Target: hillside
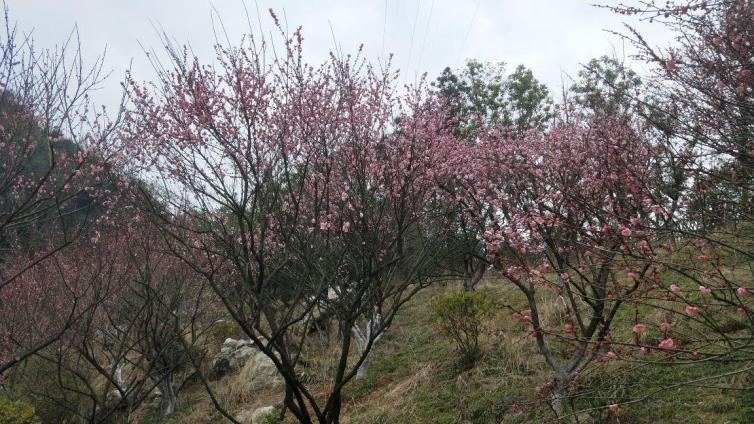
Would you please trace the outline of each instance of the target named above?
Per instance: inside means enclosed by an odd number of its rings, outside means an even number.
[[[527,329],[504,307],[500,307],[480,338],[484,356],[471,370],[463,371],[457,366],[455,348],[435,327],[429,305],[432,298],[442,291],[460,289],[460,285],[432,288],[420,293],[404,308],[377,348],[368,378],[350,383],[345,392],[343,423],[355,424],[398,423],[536,423],[555,420],[547,405],[537,402],[546,393],[540,388],[551,376],[532,338],[527,336]],[[591,369],[580,381],[593,392],[581,393],[577,401],[580,409],[595,408],[592,415],[581,412],[579,422],[634,423],[747,423],[754,419],[754,396],[751,392],[751,376],[736,375],[675,387],[680,376],[699,379],[739,368],[737,364],[694,364],[687,367],[655,365],[634,366],[631,362],[607,361]],[[282,395],[273,390],[250,392],[239,389],[249,377],[241,372],[230,375],[214,383],[223,403],[237,413],[280,402]],[[172,422],[177,423],[224,422],[214,410],[202,388],[197,386],[187,392],[176,415],[167,421],[160,421],[159,414],[152,419],[145,417],[142,422]],[[517,290],[503,287],[504,283],[487,279],[482,284],[481,290],[495,293],[495,297],[509,301],[511,306],[525,308]],[[563,318],[559,302],[553,299],[546,303],[543,313],[548,324]],[[605,405],[612,401],[636,400],[614,413],[606,410]],[[624,335],[630,335],[630,325],[616,330]],[[715,389],[717,385],[732,387]]]
[[[104,24],[113,16],[149,20],[158,38],[138,41],[140,60],[115,47],[116,62],[132,64],[122,76],[108,74],[111,63],[101,55],[88,64],[78,25],[56,44],[36,47],[31,33],[6,16],[0,44],[0,424],[156,424],[593,423],[754,423],[754,0],[634,0],[607,5],[476,2],[329,2],[325,5],[239,4],[227,26],[217,5],[204,27],[185,14],[197,0],[174,1],[174,6],[151,8],[117,3],[69,9],[71,16]],[[183,35],[164,29],[158,16],[180,18]],[[528,14],[521,27],[508,25],[514,3]],[[385,43],[389,31],[408,55],[395,57]],[[399,15],[411,35],[388,30]],[[608,32],[608,51],[593,44]],[[124,38],[96,31],[104,42]],[[31,24],[44,14],[29,10]]]

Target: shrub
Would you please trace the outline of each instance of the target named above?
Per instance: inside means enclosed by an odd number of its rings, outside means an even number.
[[[29,404],[19,401],[11,401],[4,398],[0,398],[0,424],[39,424],[40,422],[36,415],[34,408]]]
[[[234,321],[225,319],[214,321],[210,326],[207,331],[208,336],[221,343],[228,338],[240,339],[245,337],[243,332]]]
[[[479,291],[473,292],[462,290],[443,293],[434,298],[431,305],[437,327],[447,336],[451,338],[456,345],[459,356],[459,364],[464,368],[471,368],[481,355],[481,351],[478,344],[479,334],[483,329],[485,321],[490,318],[493,312],[494,303],[486,292]]]

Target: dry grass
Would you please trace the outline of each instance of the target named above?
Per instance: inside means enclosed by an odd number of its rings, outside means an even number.
[[[545,328],[562,328],[571,319],[567,313],[568,309],[567,300],[561,296],[550,297],[546,298],[543,296],[542,300],[539,304],[538,310],[541,324]]]
[[[499,364],[500,369],[503,373],[515,375],[528,375],[534,372],[541,361],[538,357],[535,341],[532,337],[526,336],[501,334],[498,342],[493,348],[498,352]]]
[[[501,308],[479,340],[484,355],[472,370],[462,372],[456,365],[454,345],[433,328],[429,305],[432,297],[445,290],[457,289],[454,285],[426,289],[406,305],[375,350],[369,378],[362,381],[353,381],[345,388],[342,421],[352,424],[403,423],[533,423],[547,420],[546,406],[537,407],[535,400],[546,395],[537,388],[552,377],[552,372],[544,363],[536,348],[535,340],[527,335],[528,327],[513,318],[509,309]],[[576,387],[589,403],[591,398],[599,410],[609,401],[622,398],[624,390],[637,390],[638,384],[658,378],[660,370],[646,371],[641,380],[633,381],[637,376],[620,361],[609,361],[593,367],[579,378],[580,387]],[[279,404],[282,399],[280,390],[248,391],[249,370],[243,369],[212,384],[221,403],[233,414],[263,406]],[[338,334],[331,334],[330,343],[314,335],[305,349],[309,353],[303,360],[300,371],[316,395],[322,398],[328,391],[329,378],[336,356]],[[181,423],[221,422],[206,395],[196,388],[192,388],[192,394],[184,397],[193,406],[183,413]],[[568,322],[564,301],[541,290],[540,317],[546,327],[559,327]],[[528,308],[521,293],[500,281],[488,279],[480,287],[504,303],[523,312]],[[657,411],[637,412],[628,407],[621,411],[621,422],[661,422],[667,416]],[[723,402],[723,397],[709,397],[705,411],[692,410],[714,420],[723,405],[738,405],[735,401]],[[630,335],[634,314],[633,309],[620,317],[621,323],[616,328],[616,338]],[[643,321],[659,323],[665,320],[678,319],[677,315],[655,311],[642,317]],[[664,405],[668,408],[688,407],[686,401],[671,398],[654,400],[653,405]],[[526,412],[516,413],[511,408],[512,403],[520,404]],[[589,422],[596,417],[584,414],[579,417],[584,422]],[[615,422],[615,415],[605,416],[606,422]]]

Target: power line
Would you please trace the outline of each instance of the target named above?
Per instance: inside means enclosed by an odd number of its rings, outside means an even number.
[[[457,61],[457,65],[460,64],[461,58],[462,57],[464,48],[469,37],[471,31],[478,11],[482,0],[478,0],[467,31],[460,49]]]
[[[388,14],[388,0],[385,0],[385,7],[384,16],[383,29],[382,40],[381,53],[381,57],[384,58],[385,56],[385,42],[386,30]]]
[[[435,0],[432,0],[428,18],[423,39],[419,56],[417,66],[417,73],[421,65],[423,54],[430,25],[433,11],[435,3]]]
[[[415,17],[412,30],[409,52],[407,65],[406,66],[406,70],[408,71],[412,54],[414,37],[420,8],[421,2],[421,0],[419,0],[417,4],[417,8],[416,10]]]

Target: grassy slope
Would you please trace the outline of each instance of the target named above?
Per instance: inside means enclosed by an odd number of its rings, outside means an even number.
[[[462,372],[456,365],[453,345],[433,328],[429,305],[431,298],[447,288],[436,287],[422,292],[405,307],[377,347],[368,379],[348,384],[345,394],[343,421],[348,424],[397,423],[536,423],[552,421],[553,417],[546,405],[536,405],[536,399],[542,395],[537,387],[551,378],[551,373],[542,360],[526,328],[511,316],[510,311],[501,309],[482,337],[481,344],[486,354],[472,370]],[[688,380],[740,368],[742,364],[717,364],[685,366],[651,365],[639,366],[623,361],[609,361],[593,367],[581,377],[582,390],[591,390],[590,396],[583,396],[577,409],[594,408],[601,412],[602,423],[754,423],[754,379],[740,374],[728,378],[708,381],[708,385],[737,386],[748,390],[734,390],[688,386],[664,389],[682,379]],[[240,373],[212,383],[221,400],[233,413],[279,402],[279,393],[252,393],[234,390],[243,385],[244,376]],[[201,387],[192,387],[183,397],[178,413],[167,421],[157,415],[141,421],[186,423],[223,421],[213,409]],[[638,314],[645,323],[658,322],[664,318],[652,315],[648,309],[627,307],[617,319],[618,324],[613,333],[616,340],[628,341],[634,317]],[[524,301],[518,292],[497,281],[483,284],[496,297],[524,311]],[[546,324],[557,323],[560,318],[557,301],[543,302],[541,313]],[[605,405],[647,396],[643,400],[623,405],[617,414],[606,411]],[[582,414],[579,422],[592,422],[589,416]]]
[[[410,422],[415,423],[534,423],[553,419],[545,406],[530,405],[538,393],[537,387],[550,378],[550,374],[523,327],[507,311],[499,314],[483,337],[483,344],[486,354],[473,370],[462,372],[454,364],[453,346],[433,329],[429,312],[429,299],[443,289],[436,288],[419,295],[401,314],[377,350],[369,379],[350,385],[344,421],[351,424]],[[590,374],[582,377],[597,392],[579,404],[579,408],[596,407],[603,410],[602,417],[608,422],[655,423],[739,423],[754,422],[754,390],[732,390],[691,387],[664,389],[684,378],[691,379],[727,371],[735,365],[677,366],[650,365],[637,368],[625,362],[614,361],[596,367]],[[523,307],[523,302],[514,290],[502,288],[498,282],[485,286],[509,302]],[[623,406],[617,414],[604,412],[604,405],[648,395],[648,399]],[[752,386],[741,374],[724,380],[714,380],[706,383],[713,385],[735,384],[741,387]],[[522,413],[514,411],[509,406],[515,400],[524,406]],[[614,333],[627,335],[631,324]],[[625,311],[626,315],[636,313],[632,309]],[[621,322],[632,322],[627,315]]]

